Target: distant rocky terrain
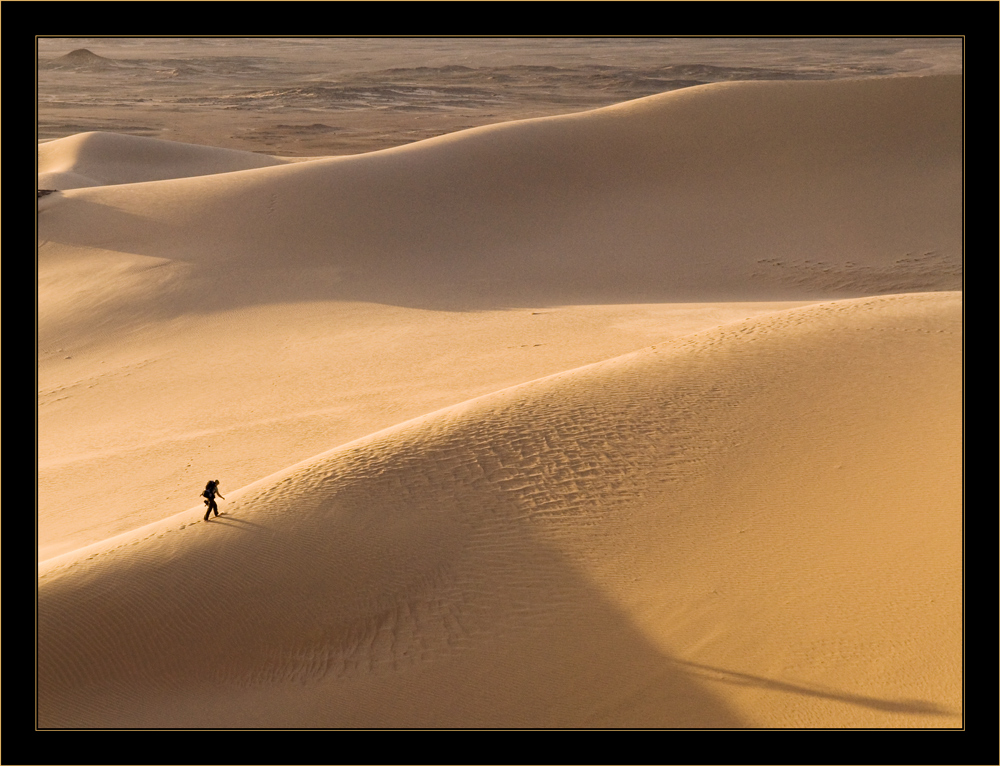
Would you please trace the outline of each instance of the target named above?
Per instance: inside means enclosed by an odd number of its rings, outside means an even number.
[[[352,154],[392,147],[483,124],[583,111],[699,84],[739,80],[813,80],[961,71],[961,38],[882,39],[628,38],[303,38],[281,39],[195,38],[55,38],[38,40],[38,139],[47,140],[90,131],[113,132],[294,157]]]

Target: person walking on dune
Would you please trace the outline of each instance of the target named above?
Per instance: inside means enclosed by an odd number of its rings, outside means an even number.
[[[219,515],[218,508],[215,499],[216,495],[225,501],[225,499],[218,490],[219,480],[210,480],[207,484],[205,489],[201,495],[205,498],[204,502],[207,508],[204,520],[208,521],[212,512],[218,517]]]

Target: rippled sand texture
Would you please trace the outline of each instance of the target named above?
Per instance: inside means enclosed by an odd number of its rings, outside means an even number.
[[[93,124],[39,143],[39,216],[39,457],[38,724],[43,727],[668,727],[958,727],[962,725],[962,81],[943,64],[890,44],[850,72],[841,47],[784,69],[763,50],[743,73],[721,41],[708,62],[673,63],[636,43],[633,70],[602,71],[614,52],[594,47],[591,61],[569,65],[570,46],[553,45],[546,60],[498,45],[457,58],[444,42],[419,72],[405,46],[341,82],[340,99],[366,77],[402,68],[398,103],[333,148],[334,131],[301,134],[299,99],[320,99],[308,125],[338,125],[320,71],[306,83],[307,48],[274,40],[255,57],[211,44],[165,68],[166,39],[150,50],[123,44],[110,56],[42,57],[47,78],[81,70],[165,79],[147,114],[220,139],[184,142]],[[447,130],[377,151],[371,139],[422,98],[439,118],[444,92],[462,83],[526,111]],[[226,139],[218,103],[190,115],[170,94],[184,78],[205,78],[188,99],[247,97],[242,89],[293,89],[280,116],[256,111]],[[209,477],[222,479],[221,516],[204,522],[198,494]],[[539,117],[524,94],[537,74],[540,102],[565,93],[565,113]],[[237,87],[205,74],[228,55]],[[41,87],[40,127],[59,109]],[[664,89],[683,73],[719,81]],[[454,90],[456,112],[487,108]],[[284,53],[283,86],[263,59]],[[656,95],[622,96],[620,88],[646,83]],[[614,101],[593,104],[600,75]],[[376,50],[357,41],[345,63]],[[277,148],[259,151],[266,124]],[[292,152],[291,134],[313,136]],[[238,79],[258,66],[261,83]]]

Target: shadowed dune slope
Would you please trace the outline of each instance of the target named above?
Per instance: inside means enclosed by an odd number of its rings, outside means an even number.
[[[594,111],[476,128],[384,151],[213,175],[69,191],[40,200],[40,269],[43,280],[48,266],[106,273],[134,272],[135,291],[152,279],[161,289],[164,273],[181,274],[170,310],[205,304],[217,285],[231,279],[242,286],[213,299],[229,305],[290,299],[275,271],[294,265],[309,285],[293,292],[299,299],[354,299],[422,305],[485,301],[492,305],[671,300],[766,300],[856,296],[875,293],[959,289],[961,276],[961,77],[931,76],[822,82],[735,82],[688,88]],[[121,283],[102,291],[99,278],[87,300],[121,312]]]
[[[282,160],[258,153],[187,144],[151,138],[100,132],[87,132],[38,144],[38,187],[44,189],[65,190],[86,187],[125,184],[216,174],[283,164]]]
[[[197,509],[46,562],[39,569],[38,719],[47,726],[956,726],[961,712],[961,296],[940,292],[835,301],[735,323],[475,399],[366,437],[228,494],[227,515],[204,524]]]

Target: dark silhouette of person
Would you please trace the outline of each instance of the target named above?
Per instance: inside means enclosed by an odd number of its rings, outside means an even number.
[[[210,480],[207,484],[202,496],[205,498],[204,502],[207,508],[204,520],[208,521],[212,512],[217,518],[219,515],[218,508],[215,499],[216,495],[225,501],[225,499],[218,490],[219,480]]]

